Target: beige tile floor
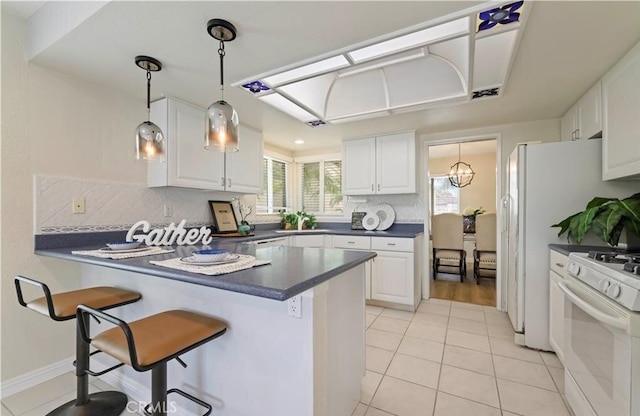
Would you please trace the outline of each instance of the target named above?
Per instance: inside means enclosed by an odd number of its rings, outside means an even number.
[[[422,302],[416,313],[367,306],[366,374],[362,383],[361,401],[352,416],[569,416],[563,400],[563,371],[561,363],[553,353],[542,353],[517,346],[513,342],[513,331],[506,315],[490,307],[434,299]],[[41,416],[75,397],[75,377],[71,372],[2,400],[1,416]],[[90,392],[112,389],[108,384],[94,378],[90,385]],[[131,416],[136,413],[124,413]]]
[[[76,395],[76,379],[74,374],[70,372],[40,384],[29,389],[3,399],[0,414],[2,416],[43,416],[65,403],[74,399]],[[116,390],[99,379],[91,378],[89,389],[90,393],[101,391]],[[125,411],[122,415],[129,416],[140,416],[139,413]],[[131,406],[136,406],[135,403]]]
[[[538,352],[513,344],[514,333],[506,314],[491,307],[434,299],[422,302],[415,314],[367,305],[366,372],[361,389],[361,401],[352,416],[570,416],[564,401],[564,369],[555,354]]]

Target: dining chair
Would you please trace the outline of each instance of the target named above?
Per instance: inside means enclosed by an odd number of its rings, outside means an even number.
[[[496,214],[484,214],[476,216],[476,247],[474,251],[474,277],[478,285],[481,277],[491,278],[496,279],[496,273],[497,256],[496,251]]]
[[[464,249],[463,232],[463,216],[455,214],[440,214],[432,216],[431,226],[432,238],[433,266],[433,278],[435,280],[441,267],[445,267],[445,271],[449,272],[457,269],[457,273],[453,272],[460,275],[461,283],[466,273],[466,253]]]

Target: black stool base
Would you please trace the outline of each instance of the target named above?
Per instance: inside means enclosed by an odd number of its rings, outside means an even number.
[[[125,409],[127,405],[128,399],[126,395],[120,392],[112,391],[92,393],[88,397],[89,401],[82,406],[76,406],[76,399],[73,400],[59,407],[45,416],[119,416]]]

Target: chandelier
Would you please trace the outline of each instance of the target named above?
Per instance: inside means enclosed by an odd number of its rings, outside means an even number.
[[[458,145],[459,149],[458,162],[452,165],[449,172],[448,177],[450,183],[453,187],[462,188],[467,186],[471,184],[472,180],[475,175],[475,173],[471,167],[471,165],[461,161],[461,147],[460,142]]]

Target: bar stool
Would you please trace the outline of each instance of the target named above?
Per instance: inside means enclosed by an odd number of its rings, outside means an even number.
[[[96,287],[60,293],[52,295],[47,285],[41,282],[22,276],[16,276],[14,280],[19,304],[49,317],[55,321],[65,321],[76,318],[78,305],[82,304],[91,305],[94,309],[105,310],[133,303],[141,299],[141,294],[132,291],[111,287]],[[89,394],[89,384],[88,375],[99,376],[121,366],[120,364],[100,372],[92,372],[89,368],[89,358],[100,351],[90,353],[90,348],[80,335],[82,333],[79,321],[77,325],[76,350],[76,368],[77,386],[76,399],[64,404],[46,415],[49,416],[114,416],[119,415],[125,410],[128,399],[126,395],[117,391],[100,392]],[[44,292],[44,296],[25,303],[22,291],[21,282],[38,287]],[[89,321],[82,321],[82,331],[89,332]]]
[[[167,395],[175,392],[207,409],[203,416],[209,416],[213,410],[211,405],[181,390],[174,388],[167,391],[167,362],[175,358],[186,369],[186,365],[179,356],[224,334],[227,328],[226,324],[220,320],[185,310],[173,310],[155,314],[133,322],[127,323],[113,316],[84,305],[79,305],[77,312],[78,323],[82,323],[88,320],[87,315],[110,322],[118,327],[99,333],[92,340],[83,325],[79,325],[82,338],[96,348],[141,372],[152,370],[152,401],[145,409],[145,413],[155,416],[167,416]],[[151,413],[147,412],[150,406]]]

